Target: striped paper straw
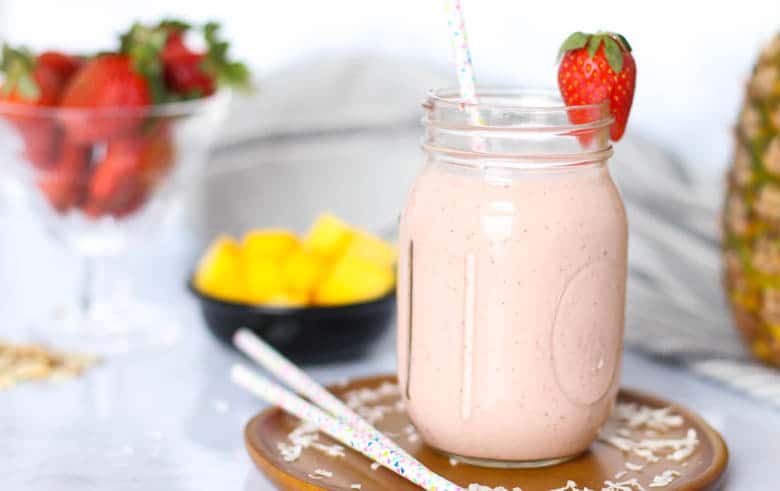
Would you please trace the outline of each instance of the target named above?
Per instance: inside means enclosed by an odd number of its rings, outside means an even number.
[[[373,436],[358,430],[331,416],[287,390],[257,374],[245,366],[237,364],[231,368],[231,378],[235,383],[270,403],[280,406],[286,411],[302,419],[317,425],[320,430],[422,488],[431,491],[465,491],[464,489],[427,469],[417,461],[400,452],[395,448],[389,447]]]
[[[302,370],[279,353],[272,347],[249,330],[241,327],[235,334],[233,340],[235,345],[251,359],[267,370],[290,387],[333,415],[354,428],[364,432],[381,441],[388,447],[394,447],[399,453],[407,453],[385,435],[377,430],[336,397],[310,377]]]

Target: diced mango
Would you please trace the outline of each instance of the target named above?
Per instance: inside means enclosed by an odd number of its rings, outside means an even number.
[[[228,301],[241,301],[244,296],[244,286],[242,278],[241,250],[235,240],[227,236],[219,236],[210,246],[198,264],[195,276],[195,285],[198,290],[205,294]]]
[[[363,231],[356,231],[354,236],[344,254],[347,256],[353,255],[370,261],[389,268],[394,268],[396,261],[396,248],[391,244],[377,237]]]
[[[311,294],[321,277],[325,269],[325,265],[322,259],[313,253],[301,248],[291,253],[285,260],[283,267],[284,276],[290,291],[308,298]]]
[[[283,258],[299,246],[298,238],[292,233],[288,231],[280,229],[268,229],[264,230],[254,230],[247,233],[244,237],[242,245],[242,252],[247,260],[254,258]]]
[[[286,293],[286,287],[284,277],[280,263],[274,259],[261,257],[253,257],[244,262],[246,282],[246,300],[252,303],[265,303],[271,298],[278,295]]]
[[[345,256],[337,262],[314,294],[314,303],[321,305],[339,305],[355,303],[371,300],[380,297],[388,292],[393,288],[395,280],[393,270],[387,267],[381,266],[371,261],[355,256]]]
[[[280,307],[299,307],[306,306],[308,302],[308,298],[302,295],[293,293],[278,293],[266,299],[263,303],[263,305]]]
[[[340,219],[329,213],[322,213],[308,231],[303,241],[303,244],[305,248],[325,258],[332,258],[337,257],[342,254],[349,244],[353,235],[352,229]]]

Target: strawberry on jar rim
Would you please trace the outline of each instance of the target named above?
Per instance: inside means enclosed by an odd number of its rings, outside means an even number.
[[[609,32],[592,34],[580,32],[575,32],[568,37],[561,46],[559,54],[560,62],[558,73],[558,84],[564,102],[568,105],[584,105],[597,104],[607,100],[614,122],[610,128],[610,138],[614,141],[618,141],[625,131],[634,96],[636,80],[636,66],[629,43],[622,35]],[[587,121],[572,121],[576,123],[582,123]],[[569,119],[578,119],[576,115]]]

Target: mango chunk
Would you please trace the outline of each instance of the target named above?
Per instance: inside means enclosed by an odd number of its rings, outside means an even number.
[[[242,244],[242,251],[246,259],[257,258],[283,258],[299,246],[299,240],[293,233],[286,230],[278,229],[268,229],[264,230],[254,230],[247,233],[244,237]]]
[[[308,302],[308,298],[305,296],[293,293],[285,292],[287,293],[278,293],[266,299],[263,303],[263,305],[279,307],[301,307],[306,306]]]
[[[265,303],[271,298],[286,293],[286,286],[282,269],[280,263],[273,259],[261,257],[252,257],[244,262],[246,282],[246,300],[252,303]]]
[[[345,256],[356,256],[389,268],[394,268],[397,258],[396,248],[391,244],[375,236],[363,231],[356,231],[353,238],[345,252]]]
[[[353,235],[352,229],[344,222],[335,216],[329,213],[323,213],[318,218],[306,234],[303,243],[305,248],[325,258],[333,258],[342,254],[349,244]]]
[[[377,264],[371,261],[355,256],[344,256],[336,263],[331,271],[317,289],[313,298],[315,304],[324,305],[340,305],[363,302],[375,299],[389,292],[394,287],[394,273],[392,269]]]
[[[213,242],[199,262],[194,279],[196,288],[203,293],[217,298],[229,301],[241,301],[244,296],[244,285],[242,279],[241,249],[235,240],[227,236],[221,236]]]
[[[284,276],[289,290],[306,298],[310,296],[321,277],[325,269],[325,265],[321,259],[315,254],[304,249],[298,249],[290,254],[285,260],[283,267]]]

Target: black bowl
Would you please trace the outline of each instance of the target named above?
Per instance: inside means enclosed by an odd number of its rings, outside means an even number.
[[[208,328],[215,337],[227,345],[233,347],[232,338],[236,330],[242,327],[248,328],[293,361],[300,363],[323,363],[353,359],[364,355],[387,328],[395,313],[395,291],[373,301],[341,306],[283,307],[257,306],[228,302],[203,295],[190,280],[188,288],[198,300]]]

